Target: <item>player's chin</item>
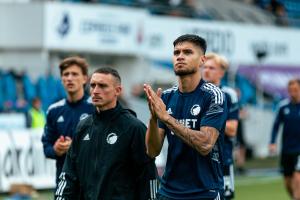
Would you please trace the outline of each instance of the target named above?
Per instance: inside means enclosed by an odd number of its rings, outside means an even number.
[[[102,107],[103,106],[103,102],[99,101],[92,101],[92,104],[97,107]]]
[[[175,75],[179,76],[183,76],[191,74],[188,70],[183,69],[179,69],[174,71],[175,73]]]
[[[69,94],[74,94],[79,90],[74,87],[67,87],[66,90]]]

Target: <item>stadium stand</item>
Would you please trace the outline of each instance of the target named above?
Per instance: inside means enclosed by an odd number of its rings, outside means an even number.
[[[59,79],[51,75],[43,76],[39,77],[36,82],[33,82],[29,76],[25,72],[19,73],[13,70],[7,71],[1,71],[0,76],[0,112],[26,112],[32,99],[37,96],[42,100],[43,110],[47,110],[48,106],[52,103],[64,97],[65,93],[62,85]],[[50,91],[56,91],[54,92],[48,92]]]
[[[265,10],[267,10],[274,14],[276,18],[283,18],[283,20],[287,21],[288,25],[291,26],[296,27],[300,27],[300,2],[297,0],[257,0],[256,3],[259,7]],[[285,14],[284,16],[280,16],[276,15],[276,11],[275,7],[281,7],[281,5],[284,10]],[[279,24],[277,25],[281,25],[283,24]],[[282,25],[287,25],[285,24],[284,24]]]
[[[270,13],[263,11],[254,5],[245,5],[245,3],[234,1],[226,0],[222,0],[222,4],[217,0],[177,0],[179,1],[165,0],[162,1],[156,0],[101,0],[98,2],[105,4],[119,5],[126,6],[132,6],[145,8],[146,7],[151,14],[162,15],[167,15],[181,17],[185,17],[208,20],[216,20],[238,22],[243,22],[257,24],[274,24],[275,20],[273,16]]]
[[[66,95],[62,85],[59,79],[50,74],[47,74],[49,75],[39,77],[36,83],[37,96],[41,98],[43,110],[46,111],[49,105],[64,97]],[[48,92],[50,91],[58,91],[56,92]]]
[[[272,12],[269,8],[272,0],[221,0],[222,4],[219,0],[177,0],[179,1],[165,0],[161,1],[155,0],[102,0],[98,1],[92,0],[82,0],[85,2],[97,2],[105,4],[140,7],[148,9],[150,13],[160,15],[167,15],[193,18],[209,20],[216,20],[238,22],[243,22],[257,24],[273,24],[283,26],[291,26],[300,27],[300,2],[297,0],[276,0],[273,2],[278,2],[278,5],[283,5],[283,10],[280,10]]]
[[[269,13],[265,12],[263,12],[259,9],[253,5],[245,5],[245,3],[233,1],[226,0],[222,0],[221,4],[220,1],[216,0],[202,0],[200,1],[195,1],[196,3],[197,9],[205,9],[212,16],[214,20],[218,20],[232,22],[243,22],[251,24],[270,24],[268,25],[274,24],[274,19]]]

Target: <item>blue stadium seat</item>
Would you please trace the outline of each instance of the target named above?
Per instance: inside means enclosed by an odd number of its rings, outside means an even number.
[[[36,96],[36,92],[34,84],[32,82],[27,74],[24,74],[22,80],[24,88],[24,90],[25,98],[27,102],[31,102],[32,99]]]
[[[16,86],[16,83],[11,73],[9,72],[7,72],[3,74],[3,90],[4,110],[7,111],[11,111],[15,108],[14,107],[17,97]]]
[[[43,108],[45,111],[47,110],[49,105],[60,99],[65,97],[66,95],[63,87],[60,81],[53,76],[52,75],[49,75],[45,76],[40,76],[36,84],[37,94],[40,98],[42,102]]]

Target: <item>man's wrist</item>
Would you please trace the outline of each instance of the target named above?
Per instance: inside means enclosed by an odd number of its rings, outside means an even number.
[[[164,123],[168,123],[172,117],[171,115],[167,114],[163,117],[163,120],[162,120]]]
[[[152,122],[157,122],[158,118],[155,116],[151,115],[150,120]]]

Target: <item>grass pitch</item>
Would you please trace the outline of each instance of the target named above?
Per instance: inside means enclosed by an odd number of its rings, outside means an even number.
[[[240,176],[236,178],[236,196],[235,200],[290,200],[284,188],[283,182],[281,176],[269,176],[263,177],[265,176],[258,177]],[[52,200],[53,196],[52,191],[39,191],[38,194],[40,195],[32,200]],[[2,200],[6,198],[6,195],[1,195],[0,198]]]
[[[235,200],[285,200],[289,200],[289,198],[285,190],[282,178],[280,176],[272,177],[246,177],[242,176],[236,178],[236,196]]]

